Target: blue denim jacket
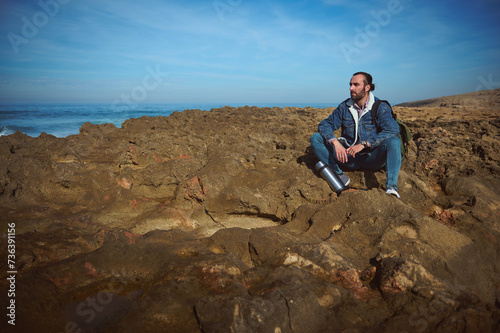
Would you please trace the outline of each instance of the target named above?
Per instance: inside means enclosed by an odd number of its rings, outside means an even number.
[[[381,103],[377,113],[377,122],[381,131],[377,133],[377,128],[372,118],[370,110],[377,99],[370,91],[367,106],[363,111],[359,120],[358,117],[358,112],[355,107],[352,98],[341,103],[333,112],[329,117],[320,122],[318,127],[318,131],[326,141],[336,138],[334,132],[340,128],[342,137],[337,138],[345,147],[349,147],[355,144],[363,141],[367,141],[371,148],[378,146],[383,140],[393,136],[397,136],[400,130],[398,124],[392,116],[391,108],[385,103]]]

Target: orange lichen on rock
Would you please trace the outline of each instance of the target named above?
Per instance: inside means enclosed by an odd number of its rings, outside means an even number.
[[[123,188],[131,190],[130,189],[132,188],[133,184],[133,182],[126,178],[122,178],[120,179],[116,179],[117,185]]]

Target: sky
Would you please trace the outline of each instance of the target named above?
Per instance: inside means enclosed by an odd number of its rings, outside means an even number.
[[[247,0],[165,0],[121,1],[99,0],[1,0],[0,8],[0,103],[226,103],[329,103],[340,102],[349,97],[349,80],[354,72],[364,71],[373,75],[376,88],[373,94],[394,104],[422,99],[459,94],[500,87],[500,0],[459,1],[455,0],[286,0],[281,1]]]

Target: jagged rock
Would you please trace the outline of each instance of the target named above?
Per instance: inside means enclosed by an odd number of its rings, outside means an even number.
[[[318,123],[334,109],[229,107],[207,111],[188,110],[165,117],[129,119],[121,127],[84,123],[79,134],[59,139],[45,133],[34,139],[20,133],[0,138],[0,222],[16,224],[16,328],[20,332],[159,332],[495,332],[499,330],[500,158],[498,107],[498,90],[394,108],[415,134],[399,178],[400,200],[384,194],[385,172],[347,171],[353,187],[336,196],[315,170],[316,159],[309,148],[309,139]],[[0,284],[4,296],[9,286],[5,269]],[[7,298],[1,297],[0,306],[7,307]],[[1,255],[7,259],[6,246],[2,246]],[[2,244],[8,240],[4,230]]]

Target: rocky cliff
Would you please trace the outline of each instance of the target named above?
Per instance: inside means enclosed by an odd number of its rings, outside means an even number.
[[[78,135],[61,138],[43,134],[34,139],[19,133],[0,138],[0,208],[2,261],[7,262],[9,239],[15,239],[15,297],[5,297],[12,288],[11,269],[2,267],[0,305],[8,315],[10,302],[15,301],[15,327],[2,320],[1,326],[16,332],[498,332],[500,317],[500,89],[394,107],[397,114],[409,125],[414,137],[399,177],[400,199],[384,194],[385,172],[346,172],[352,179],[351,189],[337,197],[314,169],[316,160],[309,147],[309,138],[316,130],[317,124],[334,109],[229,107],[208,111],[188,110],[165,117],[130,119],[120,127],[85,124]]]

